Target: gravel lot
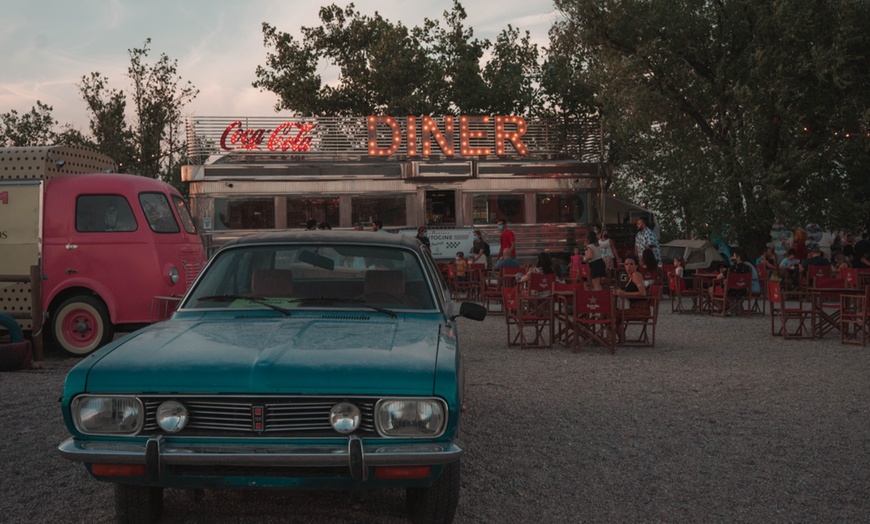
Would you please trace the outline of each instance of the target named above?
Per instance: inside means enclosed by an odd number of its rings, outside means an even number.
[[[462,436],[468,450],[463,461],[462,494],[456,523],[555,522],[867,522],[870,517],[870,349],[843,345],[832,335],[820,341],[787,341],[770,336],[768,318],[714,318],[672,314],[663,306],[656,348],[620,348],[616,355],[595,347],[576,353],[561,347],[539,350],[506,348],[503,319],[494,315],[482,323],[460,320],[467,367],[467,407]],[[0,522],[112,522],[112,486],[92,480],[80,465],[66,462],[55,448],[67,436],[57,403],[65,373],[76,361],[50,354],[43,369],[0,374],[0,457]],[[340,493],[307,493],[209,491],[199,503],[179,491],[167,491],[163,522],[315,522],[405,523],[402,491],[376,492],[357,505]]]

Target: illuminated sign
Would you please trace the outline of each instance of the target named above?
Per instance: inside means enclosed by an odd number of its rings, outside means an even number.
[[[308,133],[315,127],[314,123],[285,122],[277,126],[274,130],[266,129],[245,129],[240,119],[227,126],[220,138],[220,145],[223,150],[263,150],[263,141],[267,140],[265,146],[269,151],[278,152],[276,151],[306,152],[310,150],[312,138]]]
[[[449,157],[457,156],[454,148],[455,116],[444,116],[444,130],[439,129],[434,119],[429,116],[420,117],[421,134],[418,141],[417,132],[417,116],[406,116],[405,137],[402,136],[402,127],[396,118],[388,116],[369,116],[367,120],[368,138],[368,155],[373,156],[389,156],[395,154],[405,141],[408,157],[420,156],[421,148],[423,157],[432,155],[432,140],[434,139],[443,154]],[[473,116],[461,115],[459,119],[459,156],[488,156],[495,150],[495,155],[502,156],[506,154],[505,144],[509,142],[515,151],[521,155],[527,155],[528,149],[521,139],[527,130],[526,120],[521,117],[515,116]],[[389,129],[389,145],[380,145],[378,141],[378,130],[385,127]]]

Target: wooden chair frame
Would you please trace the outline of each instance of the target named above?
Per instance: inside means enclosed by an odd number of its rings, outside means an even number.
[[[771,333],[775,336],[782,336],[787,339],[809,339],[814,338],[816,327],[815,312],[804,294],[799,292],[790,293],[798,303],[797,307],[789,306],[786,301],[785,294],[781,288],[780,282],[768,282],[768,293],[771,310]],[[780,329],[776,330],[775,323],[776,318],[780,318]],[[790,321],[798,324],[795,329],[789,330]],[[804,307],[805,303],[810,307]]]
[[[508,342],[509,346],[519,346],[523,348],[551,348],[554,334],[553,313],[553,297],[552,293],[547,296],[539,295],[520,295],[518,287],[503,287],[505,316]],[[512,327],[516,329],[515,334],[511,335]],[[532,336],[527,335],[530,330]]]
[[[594,343],[609,348],[612,354],[616,352],[616,325],[615,302],[610,290],[588,290],[584,288],[575,291],[571,314],[572,334],[572,350],[576,352],[583,346]]]
[[[865,347],[870,336],[870,286],[867,286],[863,295],[841,295],[841,310],[840,323],[841,343],[858,345]]]
[[[739,316],[744,309],[744,303],[749,303],[752,275],[751,273],[737,273],[730,270],[725,278],[721,294],[715,291],[710,298],[711,302],[711,314],[724,317],[730,312]],[[741,293],[732,295],[732,292],[741,292]]]
[[[622,342],[624,346],[654,347],[655,345],[657,323],[659,314],[660,303],[662,298],[662,287],[658,285],[651,285],[647,297],[649,304],[648,312],[645,314],[638,314],[635,312],[629,315],[623,314],[620,326]],[[636,336],[631,336],[631,332],[634,327],[639,327]],[[623,297],[622,300],[628,300]]]

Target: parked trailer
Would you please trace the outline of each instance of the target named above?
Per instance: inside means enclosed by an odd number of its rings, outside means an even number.
[[[404,117],[372,116],[363,118],[191,117],[186,120],[189,156],[195,162],[183,168],[183,179],[190,184],[191,207],[208,249],[253,231],[304,228],[307,221],[328,222],[331,227],[348,229],[380,220],[387,231],[396,232],[426,225],[431,231],[482,230],[497,256],[499,234],[495,222],[504,218],[516,236],[519,259],[531,263],[539,252],[566,253],[583,244],[590,225],[604,222],[603,183],[610,169],[603,163],[600,123],[592,119],[565,129],[548,120],[528,120],[515,116]]]
[[[155,312],[169,313],[168,305],[180,299],[205,262],[205,251],[181,194],[169,184],[144,177],[103,172],[113,170],[114,164],[110,158],[83,147],[0,148],[0,244],[4,253],[0,260],[0,275],[29,275],[34,266],[41,280],[38,288],[37,309],[51,340],[62,349],[75,355],[85,355],[111,340],[116,330],[129,330],[161,319]],[[28,317],[33,310],[33,289],[28,280],[0,283],[0,302],[5,313],[13,312],[24,331],[40,330]]]

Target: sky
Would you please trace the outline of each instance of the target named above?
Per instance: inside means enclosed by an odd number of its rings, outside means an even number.
[[[172,0],[0,0],[0,105],[0,114],[15,110],[21,115],[35,107],[37,100],[52,107],[52,114],[60,126],[67,123],[87,134],[89,118],[77,85],[94,71],[107,78],[111,89],[128,90],[130,84],[125,72],[130,64],[129,49],[143,47],[147,38],[152,39],[146,64],[154,64],[162,53],[177,61],[178,73],[183,82],[189,81],[201,92],[184,110],[188,116],[262,116],[286,114],[274,112],[277,96],[252,87],[256,66],[265,64],[268,50],[263,44],[262,23],[267,22],[279,30],[301,38],[301,27],[317,26],[319,7],[333,3],[344,8],[348,1],[270,0]],[[546,47],[549,27],[560,17],[550,0],[463,0],[462,4],[468,16],[464,25],[473,29],[475,38],[493,40],[509,25],[530,32],[533,43]],[[424,18],[443,20],[443,12],[452,8],[452,0],[358,0],[352,3],[361,14],[371,16],[377,11],[384,19],[410,27],[421,26]],[[338,76],[337,68],[324,65],[319,73],[325,82]]]

